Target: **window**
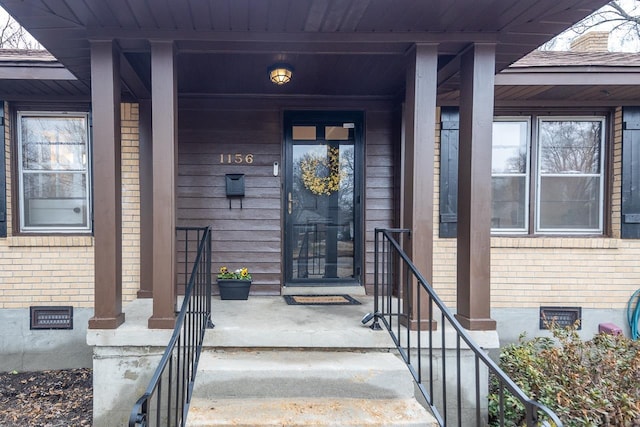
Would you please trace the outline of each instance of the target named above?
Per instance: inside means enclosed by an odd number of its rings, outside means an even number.
[[[492,228],[504,232],[526,232],[529,219],[528,203],[529,193],[529,145],[530,123],[529,119],[513,118],[501,118],[493,123],[492,172]]]
[[[492,167],[492,233],[497,234],[560,234],[569,235],[600,234],[604,233],[605,189],[606,118],[602,116],[550,116],[522,115],[494,117],[493,128]],[[457,237],[459,110],[453,107],[441,107],[439,221],[439,236],[443,238]],[[639,203],[635,203],[623,216],[623,222],[640,224]],[[632,176],[632,149],[630,143],[623,155],[628,165],[627,174]],[[633,118],[640,113],[630,110],[626,129],[633,128]],[[633,183],[627,184],[627,199],[632,193]],[[633,139],[628,129],[626,139]]]
[[[542,232],[602,232],[603,183],[602,168],[602,154],[604,119],[584,119],[568,120],[545,118],[538,121],[539,140],[537,197],[538,202],[536,230]]]
[[[90,201],[89,142],[88,113],[81,113],[18,112],[17,122],[18,150],[20,230],[24,232],[86,232],[90,230]]]
[[[530,229],[529,215],[534,215],[533,233],[562,233],[575,234],[602,233],[604,197],[603,155],[605,119],[601,117],[539,117],[534,121],[529,118],[497,117],[494,122],[492,159],[493,231],[501,233],[528,233]],[[530,195],[529,187],[532,180],[535,184],[535,191]]]

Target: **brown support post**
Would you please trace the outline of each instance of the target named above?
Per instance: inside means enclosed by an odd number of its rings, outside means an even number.
[[[94,234],[95,280],[94,315],[89,321],[89,329],[114,329],[124,322],[124,314],[122,310],[122,237],[121,220],[122,216],[121,201],[121,144],[119,53],[113,40],[91,42],[91,63],[93,130],[93,160]]]
[[[177,131],[177,99],[175,58],[173,41],[151,41],[151,50],[152,102],[153,183],[153,313],[148,322],[148,328],[169,329],[175,326],[175,315],[176,293],[175,287],[176,273],[175,235],[176,217],[176,206],[175,197],[176,191]]]
[[[437,45],[421,44],[413,48],[407,71],[405,105],[405,138],[402,161],[404,192],[402,213],[403,219],[403,227],[411,230],[411,235],[407,242],[406,252],[426,279],[431,283],[433,274],[433,203],[434,157],[436,107],[437,57]],[[417,283],[413,283],[411,289],[411,328],[416,327],[418,319],[417,310],[420,303],[421,321],[427,321],[430,316],[428,309],[428,301],[425,297],[418,301]]]
[[[153,189],[152,144],[152,129],[151,100],[139,100],[139,174],[140,196],[140,287],[136,297],[140,298],[153,298],[153,292]]]
[[[490,318],[490,288],[491,210],[491,181],[492,135],[494,99],[495,49],[494,44],[476,44],[461,56],[460,124],[458,202],[457,247],[457,318],[466,329],[473,330],[495,330],[496,322]]]

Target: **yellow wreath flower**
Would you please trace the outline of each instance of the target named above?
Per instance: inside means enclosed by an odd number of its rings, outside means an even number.
[[[306,155],[301,161],[300,165],[303,183],[308,190],[317,195],[329,195],[334,192],[339,190],[341,180],[345,172],[340,170],[339,151],[339,147],[328,147],[327,156],[323,156],[315,154]],[[326,172],[326,176],[322,176],[322,172]]]

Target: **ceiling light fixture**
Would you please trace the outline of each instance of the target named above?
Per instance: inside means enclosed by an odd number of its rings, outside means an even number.
[[[283,85],[291,81],[293,68],[290,64],[279,63],[275,64],[268,69],[269,73],[269,77],[272,82],[277,85]]]

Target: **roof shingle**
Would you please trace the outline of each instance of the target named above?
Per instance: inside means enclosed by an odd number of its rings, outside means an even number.
[[[567,67],[586,66],[619,67],[636,67],[640,66],[640,54],[636,53],[614,52],[586,52],[564,51],[545,51],[535,50],[516,62],[509,67],[512,68],[537,67]]]

